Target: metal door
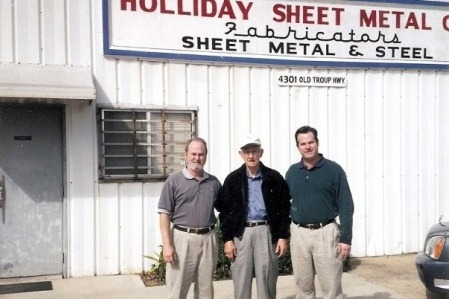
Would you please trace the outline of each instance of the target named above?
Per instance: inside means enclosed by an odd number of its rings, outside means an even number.
[[[62,274],[63,264],[62,236],[63,196],[63,148],[62,144],[63,112],[62,107],[46,106],[0,106],[0,253],[0,278],[22,277],[44,275]]]

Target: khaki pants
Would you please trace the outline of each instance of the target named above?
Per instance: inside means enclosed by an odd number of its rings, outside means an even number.
[[[186,298],[190,287],[194,281],[194,299],[210,299],[214,298],[213,280],[217,262],[218,256],[217,238],[215,230],[205,234],[199,235],[180,231],[173,228],[172,233],[173,242],[178,259],[176,264],[167,264],[166,273],[166,282],[169,292],[169,299],[182,299]]]
[[[290,246],[295,285],[297,290],[297,294],[296,299],[312,299],[316,298],[315,291],[315,275],[317,275],[322,291],[324,299],[328,299],[343,298],[341,281],[343,269],[343,262],[338,258],[339,230],[337,223],[331,223],[319,229],[313,230],[306,228],[299,227],[293,223],[291,225],[291,241]]]
[[[275,247],[271,242],[271,233],[268,225],[262,225],[254,227],[249,227],[245,228],[244,234],[242,239],[234,238],[234,243],[237,249],[237,255],[235,261],[231,263],[231,269],[234,286],[234,298],[239,299],[251,299],[252,283],[255,274],[257,289],[257,299],[276,299],[276,286],[279,270],[279,264],[278,259],[274,251]]]

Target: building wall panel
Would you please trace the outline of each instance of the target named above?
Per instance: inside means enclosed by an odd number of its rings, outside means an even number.
[[[94,36],[97,42],[97,45],[103,45],[100,27],[96,28],[92,26],[92,17],[95,15],[96,20],[102,20],[102,14],[95,14],[94,15],[93,11],[99,12],[91,7],[96,3],[100,9],[102,4],[97,1],[87,0],[69,1],[65,1],[66,9],[66,23],[68,35],[66,51],[68,56],[67,59],[69,65],[81,65],[83,66],[92,64],[92,53],[93,49],[92,44],[94,44],[93,38]],[[56,2],[61,2],[57,0],[52,0]]]
[[[291,87],[289,94],[289,110],[288,118],[290,126],[291,131],[290,136],[292,136],[298,128],[304,124],[310,123],[309,110],[309,94],[310,88],[306,87]],[[296,149],[290,153],[290,161],[297,161],[299,158],[299,153]],[[293,137],[289,137],[289,142],[293,142],[293,146],[296,147],[296,144]]]
[[[143,236],[143,249],[142,256],[151,256],[155,257],[162,252],[161,251],[162,240],[160,235],[159,218],[156,213],[161,189],[162,189],[163,182],[156,183],[147,183],[143,184],[143,195],[144,199],[143,204],[143,220],[141,224]],[[148,258],[144,258],[142,262],[142,269],[150,269],[154,261]]]
[[[269,166],[280,171],[282,175],[286,174],[280,170],[284,170],[288,169],[288,161],[292,152],[298,156],[299,154],[295,146],[292,142],[294,132],[290,127],[289,115],[290,113],[290,102],[289,95],[291,88],[284,88],[279,86],[278,83],[279,69],[272,69],[270,72],[270,76],[268,84],[270,85],[270,105],[271,119],[269,131],[270,131],[270,144],[263,140],[262,141],[264,147],[270,147],[270,155],[265,154],[264,161],[270,161]]]
[[[308,110],[308,124],[316,128],[320,128],[319,133],[319,139],[323,139],[324,143],[320,144],[320,149],[324,152],[328,152],[329,143],[327,142],[329,134],[328,135],[329,126],[328,128],[329,118],[329,110],[328,101],[329,103],[328,88],[313,87],[309,87],[309,91],[307,97],[309,105]],[[328,70],[314,70],[314,76],[327,76]],[[302,125],[306,123],[303,119],[297,119],[298,123]]]
[[[165,105],[176,106],[187,106],[187,97],[186,99],[187,91],[187,83],[186,73],[187,65],[178,63],[170,63],[166,65],[166,84],[167,89],[165,95]]]
[[[252,90],[251,83],[251,68],[245,67],[235,67],[230,70],[230,93],[229,100],[230,104],[229,119],[229,133],[228,139],[231,155],[230,163],[224,166],[229,169],[243,164],[243,161],[238,153],[242,137],[250,133],[252,130],[257,128],[252,127],[252,121],[251,112],[253,107],[251,101],[251,94]],[[264,83],[257,81],[259,85]]]
[[[436,89],[436,95],[437,103],[436,114],[438,133],[435,146],[436,150],[436,166],[437,170],[436,189],[436,198],[437,204],[435,208],[435,217],[439,218],[444,214],[444,219],[449,219],[449,201],[447,197],[449,193],[449,185],[447,181],[449,178],[449,159],[446,158],[449,156],[449,131],[449,123],[447,120],[449,113],[449,105],[447,88],[449,85],[449,73],[439,73],[436,77],[435,83]],[[422,244],[425,234],[420,234],[421,238],[420,240]]]
[[[0,61],[6,63],[10,63],[14,61],[14,35],[13,28],[14,22],[13,15],[14,17],[13,10],[13,0],[8,1],[0,1],[0,40],[2,41],[0,44]]]
[[[141,89],[142,96],[141,101],[143,105],[164,105],[165,87],[166,81],[163,76],[164,70],[164,64],[144,61],[141,61],[141,72],[142,72],[140,77],[142,81],[141,85]]]
[[[13,27],[15,47],[15,61],[21,63],[41,63],[41,36],[40,9],[39,2],[34,0],[25,0],[23,1],[15,1],[14,6],[14,23]]]
[[[222,179],[227,175],[227,161],[233,153],[229,147],[230,131],[231,126],[229,113],[230,109],[229,97],[230,91],[229,67],[225,66],[218,66],[210,69],[209,86],[209,100],[208,107],[203,111],[201,106],[198,119],[199,125],[199,136],[203,136],[207,140],[209,147],[209,154],[208,161],[209,169],[213,174]],[[208,121],[206,129],[205,127],[206,123],[201,120],[205,117]],[[208,116],[202,114],[207,110]],[[235,121],[239,122],[241,119]]]
[[[366,193],[365,198],[368,212],[367,223],[367,238],[367,250],[368,255],[381,255],[384,249],[382,241],[384,236],[384,220],[382,216],[384,211],[383,180],[383,164],[378,161],[383,161],[384,155],[382,148],[383,119],[382,110],[383,101],[382,86],[382,78],[383,72],[378,70],[367,73],[365,79],[367,83],[366,87],[370,90],[365,90],[364,101],[365,99],[365,127],[366,161]]]
[[[251,133],[258,135],[265,146],[265,156],[262,160],[266,161],[267,165],[271,165],[271,160],[270,160],[272,149],[273,148],[269,145],[274,143],[271,137],[271,133],[270,129],[273,118],[270,108],[271,104],[270,89],[270,70],[267,68],[252,68],[250,74],[251,75],[250,82],[250,126],[249,128]]]
[[[401,117],[401,80],[399,71],[393,71],[391,72],[385,72],[383,76],[383,124],[383,142],[382,147],[378,147],[384,154],[382,166],[384,170],[384,190],[383,194],[384,198],[384,204],[383,219],[385,227],[384,237],[385,249],[385,254],[398,254],[402,253],[402,246],[401,242],[403,220],[402,222],[401,181],[402,172],[401,147],[401,127],[397,124]]]
[[[119,219],[119,196],[118,191],[120,187],[116,184],[99,184],[98,188],[97,205],[96,230],[97,238],[96,263],[97,267],[96,272],[99,275],[110,275],[120,273],[119,268],[120,255],[119,236],[119,230],[120,226]]]
[[[141,72],[140,63],[136,60],[125,60],[117,62],[117,85],[118,101],[120,104],[137,106],[141,104],[141,76],[139,75]]]
[[[96,153],[94,132],[95,124],[95,115],[89,104],[85,101],[69,101],[67,105],[67,112],[69,116],[67,124],[67,162],[68,216],[68,252],[69,256],[68,265],[68,276],[91,276],[95,275],[95,254],[97,241],[95,231],[96,218],[95,193],[95,186],[97,171],[95,153]]]
[[[436,127],[436,114],[435,81],[435,74],[420,73],[419,78],[419,86],[424,87],[419,89],[418,93],[419,125],[419,157],[418,164],[421,171],[419,175],[420,186],[419,193],[420,227],[430,227],[435,221],[433,217],[437,201],[428,202],[428,198],[436,198],[436,158],[436,135],[438,131]]]
[[[67,63],[67,50],[66,52],[67,44],[67,31],[65,19],[66,15],[66,10],[65,1],[42,1],[42,29],[42,63],[47,64],[56,64],[63,65]]]
[[[340,144],[347,144],[347,139],[352,137],[352,128],[348,128],[348,99],[346,95],[346,88],[326,88],[326,92],[328,93],[328,118],[329,118],[327,138],[329,146],[328,154],[331,156],[342,165],[342,167],[346,168],[348,156],[347,158],[345,147]],[[333,71],[332,74],[339,77],[347,78],[346,70],[341,70],[337,71]]]
[[[143,194],[142,183],[124,183],[119,185],[119,242],[120,274],[129,273],[137,273],[141,272],[143,255],[143,240],[144,232],[142,222],[143,224]]]
[[[117,61],[114,59],[102,59],[101,55],[94,55],[94,64],[92,68],[93,72],[93,79],[95,83],[96,89],[96,102],[98,106],[107,105],[113,105],[118,103],[117,78]]]
[[[422,233],[419,222],[419,175],[420,171],[418,166],[419,152],[419,124],[418,119],[419,115],[418,98],[418,89],[419,77],[416,72],[403,72],[402,77],[401,91],[402,95],[402,118],[400,124],[402,128],[402,145],[401,149],[402,155],[403,174],[402,179],[402,187],[403,216],[406,221],[404,224],[403,242],[405,252],[412,252],[420,247],[419,238],[419,234]]]
[[[368,206],[366,200],[367,193],[366,176],[366,162],[367,150],[365,142],[365,102],[364,98],[366,85],[365,71],[361,70],[353,70],[347,72],[348,85],[346,94],[347,98],[347,111],[348,135],[346,144],[340,144],[340,146],[346,147],[347,157],[348,157],[347,164],[345,168],[353,197],[355,208],[353,223],[353,245],[351,250],[354,255],[367,256],[368,238],[367,220],[369,213]]]

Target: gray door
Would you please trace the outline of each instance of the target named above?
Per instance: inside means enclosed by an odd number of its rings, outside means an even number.
[[[62,235],[62,219],[63,211],[62,207],[63,191],[63,149],[62,145],[63,111],[61,107],[47,106],[0,106],[0,183],[3,190],[2,202],[0,209],[0,278],[20,277],[44,275],[62,274],[63,264]]]

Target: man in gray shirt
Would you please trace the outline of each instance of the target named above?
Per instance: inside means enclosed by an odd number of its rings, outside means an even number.
[[[169,298],[186,298],[191,284],[195,281],[194,292],[194,298],[213,298],[213,279],[218,256],[217,237],[214,228],[216,220],[214,213],[214,206],[218,191],[221,185],[217,178],[205,172],[203,168],[207,158],[207,144],[202,138],[193,138],[187,142],[185,150],[186,166],[183,170],[168,177],[163,186],[158,206],[158,212],[160,216],[160,227],[163,245],[163,257],[167,264],[166,273],[166,282],[169,292]]]

